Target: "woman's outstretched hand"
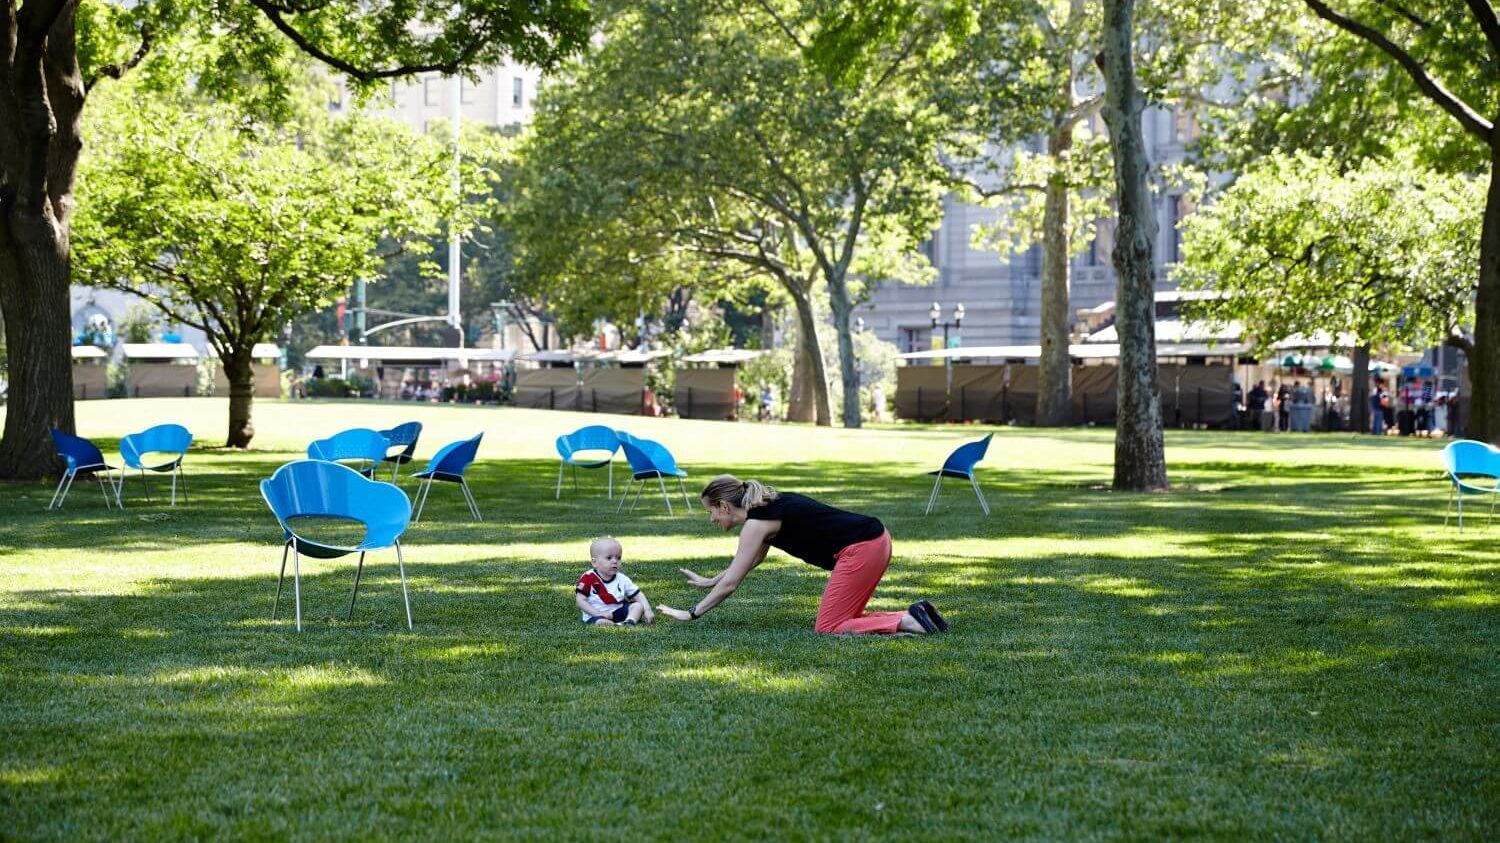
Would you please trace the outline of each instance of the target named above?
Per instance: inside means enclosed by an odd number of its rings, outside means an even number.
[[[662,615],[673,618],[680,621],[690,621],[693,619],[689,611],[676,609],[660,603],[657,607],[657,611]]]
[[[680,572],[684,574],[689,584],[701,588],[712,588],[716,583],[715,579],[704,577],[689,569],[683,568],[679,568]]]

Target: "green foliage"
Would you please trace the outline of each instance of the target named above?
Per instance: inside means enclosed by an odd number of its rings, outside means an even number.
[[[375,247],[382,241],[419,243],[455,211],[440,186],[446,178],[443,147],[393,124],[360,118],[333,119],[314,109],[283,123],[260,122],[231,107],[192,99],[169,99],[126,88],[95,110],[89,126],[90,154],[83,163],[74,233],[76,278],[82,283],[135,291],[172,318],[205,331],[224,359],[261,341],[275,340],[282,325],[309,310],[327,305],[357,277],[378,279],[383,265]]]
[[[1316,17],[1305,2],[1250,4],[1242,8],[1241,37],[1259,40],[1267,63],[1257,73],[1269,82],[1248,103],[1209,108],[1204,118],[1214,127],[1204,135],[1204,150],[1215,167],[1242,171],[1257,157],[1273,149],[1307,152],[1334,160],[1347,167],[1364,158],[1416,153],[1419,163],[1443,172],[1480,173],[1490,157],[1483,144],[1423,93],[1407,72],[1376,46]],[[1328,6],[1386,36],[1424,67],[1442,86],[1488,119],[1500,113],[1500,69],[1481,29],[1461,3],[1450,0],[1340,0]]]
[[[1217,291],[1225,297],[1198,302],[1189,314],[1219,324],[1238,321],[1262,347],[1291,335],[1350,332],[1363,343],[1419,346],[1443,343],[1472,321],[1482,195],[1480,181],[1437,173],[1408,160],[1369,160],[1343,174],[1335,160],[1277,153],[1246,173],[1214,204],[1184,222],[1183,261],[1176,270],[1183,289]]]
[[[669,295],[686,288],[701,300],[716,301],[743,283],[773,284],[790,296],[807,298],[815,282],[825,283],[842,331],[849,311],[880,280],[930,280],[933,270],[910,247],[928,236],[940,220],[946,175],[938,150],[961,132],[953,114],[939,105],[940,73],[948,43],[944,16],[920,15],[908,42],[883,48],[831,74],[806,49],[822,23],[844,6],[823,0],[711,3],[694,0],[658,0],[624,8],[608,20],[597,48],[546,91],[519,155],[521,170],[509,225],[517,234],[517,284],[545,302],[574,333],[601,317],[628,323],[639,313],[658,314]]]
[[[349,382],[342,378],[337,377],[309,378],[305,384],[307,397],[351,398],[351,386]]]
[[[151,305],[141,302],[131,302],[119,322],[118,333],[123,342],[135,344],[152,343],[160,329],[162,319],[160,311]]]

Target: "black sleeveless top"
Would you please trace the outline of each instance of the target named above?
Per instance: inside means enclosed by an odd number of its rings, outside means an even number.
[[[839,552],[850,545],[876,538],[886,532],[883,524],[876,518],[835,508],[797,493],[781,493],[777,499],[759,507],[748,510],[747,519],[781,522],[780,530],[767,543],[819,568],[832,571]]]

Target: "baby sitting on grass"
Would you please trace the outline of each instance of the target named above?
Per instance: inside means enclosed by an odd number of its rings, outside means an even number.
[[[590,545],[591,569],[580,577],[575,590],[575,599],[585,624],[610,625],[622,625],[651,624],[655,615],[642,591],[620,570],[623,552],[621,543],[612,537],[601,537],[593,540]]]

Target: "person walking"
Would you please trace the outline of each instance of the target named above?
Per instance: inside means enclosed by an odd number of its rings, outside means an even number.
[[[864,610],[891,561],[892,538],[882,523],[874,517],[842,510],[797,493],[781,492],[756,480],[742,480],[728,474],[712,478],[699,496],[713,524],[723,530],[741,529],[737,549],[730,566],[713,577],[705,577],[687,568],[681,569],[689,584],[709,591],[696,605],[684,610],[665,605],[657,606],[660,615],[682,621],[695,621],[725,601],[774,547],[830,573],[813,626],[817,633],[890,634],[901,632],[924,634],[948,630],[948,622],[929,601],[924,599],[899,612],[868,613]]]

